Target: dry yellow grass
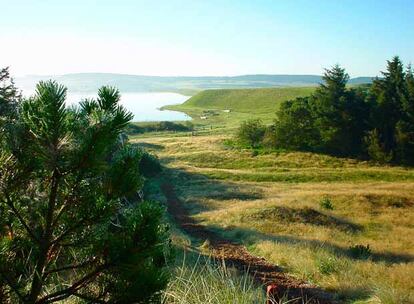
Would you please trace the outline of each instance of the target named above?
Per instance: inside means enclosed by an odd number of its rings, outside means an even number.
[[[354,303],[414,303],[414,170],[398,167],[386,167],[358,161],[308,153],[276,152],[255,156],[250,151],[232,150],[223,145],[224,136],[185,137],[164,137],[136,139],[135,143],[144,144],[158,155],[167,168],[165,174],[175,185],[182,200],[201,222],[223,234],[244,243],[250,251],[284,267],[289,272],[335,292],[342,298]],[[369,245],[372,254],[367,258],[360,258],[352,254],[350,247],[358,244]],[[321,199],[329,199],[333,206],[333,210],[326,210],[320,205]]]

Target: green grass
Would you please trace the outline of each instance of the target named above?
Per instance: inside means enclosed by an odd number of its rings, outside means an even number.
[[[407,172],[403,171],[403,174],[397,171],[390,171],[374,170],[353,170],[349,172],[340,172],[343,170],[321,170],[319,171],[311,170],[307,172],[301,170],[294,172],[234,172],[218,171],[206,172],[205,175],[215,179],[237,181],[264,182],[284,182],[295,183],[318,182],[340,182],[375,181],[387,181],[391,182],[396,180],[403,181],[414,181],[414,172]]]
[[[240,121],[250,119],[252,116],[263,119],[266,123],[272,121],[275,117],[276,111],[280,102],[298,97],[310,95],[315,89],[314,87],[283,87],[281,88],[240,89],[221,89],[201,91],[182,104],[165,106],[164,109],[179,111],[184,112],[192,117],[195,123],[206,125],[210,125],[214,128],[234,128],[239,125]],[[207,117],[207,119],[201,119],[202,116]],[[223,111],[230,110],[229,113]]]
[[[252,110],[255,113],[268,113],[270,110],[274,112],[280,102],[284,100],[293,99],[297,97],[310,95],[316,88],[302,87],[291,87],[289,88],[272,88],[250,89],[230,89],[206,90],[199,93],[187,100],[182,106],[182,108],[198,108],[222,110],[229,109],[233,111],[251,113]]]
[[[196,136],[187,133],[146,135],[133,137],[133,141],[146,147],[158,155],[166,168],[164,175],[174,184],[177,194],[196,220],[224,237],[244,244],[250,252],[280,266],[290,274],[318,285],[334,293],[347,303],[380,303],[384,304],[414,303],[414,239],[410,236],[414,235],[414,169],[394,166],[385,166],[370,162],[313,153],[286,151],[262,150],[253,151],[232,144],[232,134],[242,121],[252,118],[261,118],[266,124],[274,118],[278,104],[283,100],[310,94],[314,88],[277,88],[273,89],[235,90],[210,90],[199,93],[182,105],[170,107],[171,109],[183,111],[195,118]],[[173,290],[184,299],[190,290],[203,293],[211,287],[213,294],[226,287],[221,283],[242,282],[243,276],[230,279],[214,266],[198,265],[194,272],[198,275],[197,279],[205,288],[197,291],[196,287],[186,280],[195,262],[190,262],[183,268],[178,266]],[[369,253],[360,255],[354,252],[369,247]],[[220,301],[229,302],[225,295],[230,290],[224,290]],[[252,288],[245,292],[247,297],[256,293]],[[200,300],[188,298],[192,302],[200,304]],[[201,115],[207,116],[207,120],[200,120]]]
[[[187,304],[204,303],[218,304],[249,303],[265,303],[265,296],[263,290],[254,284],[251,277],[247,273],[241,274],[234,270],[228,268],[223,264],[218,261],[217,262],[211,261],[207,258],[201,256],[196,260],[191,260],[187,261],[185,256],[182,260],[182,264],[175,267],[173,271],[173,277],[163,295],[163,303]]]
[[[252,254],[264,257],[298,278],[307,280],[333,292],[349,303],[412,303],[414,299],[414,239],[409,237],[414,234],[414,170],[410,168],[377,165],[373,163],[312,153],[281,151],[262,151],[254,156],[250,150],[229,147],[224,142],[229,139],[229,135],[208,135],[204,136],[158,137],[135,139],[140,145],[145,145],[159,156],[166,168],[164,174],[174,184],[177,194],[193,216],[204,225],[229,239],[235,240],[245,245]],[[353,249],[368,245],[373,254],[365,258],[356,258]],[[328,198],[334,209],[324,207],[320,202]]]

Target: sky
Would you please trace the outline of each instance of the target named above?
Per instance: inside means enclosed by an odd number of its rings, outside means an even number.
[[[179,75],[198,76],[256,74],[322,74],[324,69],[337,63],[345,67],[351,77],[364,76],[375,76],[385,68],[386,60],[398,54],[405,63],[414,62],[414,0],[145,0],[69,0],[0,0],[0,67],[9,66],[12,74],[18,76],[33,74],[40,75],[59,75],[68,73],[103,72],[145,75],[175,76]]]

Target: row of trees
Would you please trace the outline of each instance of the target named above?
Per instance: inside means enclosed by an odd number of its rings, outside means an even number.
[[[168,231],[163,219],[164,209],[156,203],[137,200],[137,193],[143,186],[142,170],[151,170],[152,158],[130,145],[121,134],[133,116],[119,105],[120,95],[117,89],[106,87],[100,88],[98,98],[83,101],[78,108],[65,107],[66,88],[52,81],[38,83],[34,97],[23,100],[11,80],[7,68],[0,71],[0,292],[0,303],[51,303],[67,299],[76,299],[91,303],[134,303],[148,301],[157,297],[157,292],[166,286],[168,276],[165,266],[169,251]]]
[[[369,158],[381,162],[391,162],[409,165],[414,165],[414,75],[410,65],[406,70],[398,57],[394,57],[391,61],[387,61],[387,71],[382,73],[383,77],[375,79],[372,85],[356,87],[347,87],[349,77],[345,70],[337,65],[326,71],[323,78],[324,83],[320,85],[313,95],[283,102],[277,112],[277,117],[274,124],[267,128],[257,121],[246,122],[239,128],[239,139],[253,146],[264,145],[279,148],[327,153],[334,155]]]

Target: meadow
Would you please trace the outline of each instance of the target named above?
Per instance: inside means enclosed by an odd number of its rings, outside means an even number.
[[[236,129],[241,121],[249,119],[253,117],[259,118],[266,122],[271,122],[275,117],[275,113],[279,104],[284,100],[291,99],[308,95],[314,91],[316,87],[290,87],[288,88],[271,88],[249,89],[215,89],[202,91],[191,97],[184,104],[163,106],[163,109],[178,111],[183,112],[192,117],[194,123],[209,129],[210,134],[212,130],[214,133]]]
[[[240,147],[234,143],[234,132],[241,121],[248,118],[259,118],[268,123],[274,118],[274,110],[282,100],[308,94],[314,88],[277,89],[223,90],[209,90],[198,94],[182,105],[172,107],[186,112],[194,117],[194,130],[190,132],[159,132],[132,136],[131,141],[155,153],[160,159],[164,167],[162,175],[150,181],[148,193],[160,201],[167,202],[159,187],[165,180],[173,185],[179,199],[193,220],[214,233],[244,246],[253,255],[261,257],[282,268],[284,272],[318,286],[334,294],[336,300],[347,303],[414,303],[414,297],[414,179],[414,170],[408,167],[385,165],[380,165],[373,162],[306,152],[298,152],[270,149],[251,149]],[[209,255],[208,240],[191,237],[176,227],[173,231],[173,240],[180,252],[190,252],[193,258],[186,262],[184,267],[178,267],[177,279],[172,282],[170,293],[176,292],[183,273],[192,270],[203,281],[202,266],[194,268],[194,254]],[[250,288],[245,295],[257,292],[262,295],[260,287],[256,290]],[[207,119],[200,120],[199,115],[208,115]],[[252,303],[246,300],[237,303]]]
[[[414,301],[414,240],[411,236],[414,232],[414,170],[401,167],[382,166],[352,159],[344,159],[308,153],[280,151],[269,151],[256,155],[251,150],[235,149],[226,144],[227,135],[214,135],[170,137],[166,135],[141,139],[137,138],[132,140],[157,154],[166,168],[161,178],[172,182],[181,201],[196,221],[223,236],[241,243],[253,254],[263,257],[298,278],[306,280],[334,293],[338,299],[350,303],[409,303]],[[204,240],[193,240],[197,248]]]

